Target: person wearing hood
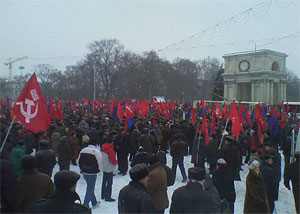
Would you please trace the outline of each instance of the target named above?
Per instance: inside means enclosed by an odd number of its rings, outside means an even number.
[[[43,173],[38,172],[36,168],[36,157],[29,155],[25,155],[22,159],[22,172],[20,176],[17,181],[18,196],[21,212],[26,213],[30,212],[30,208],[33,204],[35,202],[42,199],[47,198],[53,195],[55,190],[54,185],[50,177]]]
[[[111,198],[113,179],[113,173],[116,169],[117,165],[116,155],[112,144],[112,140],[111,138],[107,138],[105,143],[101,146],[102,161],[103,173],[102,188],[101,195],[101,199],[105,199],[105,201],[112,202],[116,200],[112,198]]]
[[[41,140],[40,143],[40,148],[38,152],[37,152],[35,156],[37,159],[37,168],[39,172],[47,174],[50,177],[52,177],[52,172],[54,167],[56,163],[56,157],[55,152],[51,149],[49,147],[49,142],[45,140]]]
[[[76,186],[77,182],[80,178],[80,175],[73,171],[63,170],[55,174],[54,178],[54,182],[56,189],[55,194],[51,197],[47,199],[41,200],[37,202],[31,207],[30,212],[33,213],[91,213],[91,210],[85,206],[81,204],[80,196],[76,193]],[[76,203],[77,199],[80,203]]]

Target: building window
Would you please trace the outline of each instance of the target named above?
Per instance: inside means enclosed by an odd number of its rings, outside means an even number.
[[[279,66],[278,62],[274,61],[272,64],[272,66],[271,70],[274,71],[279,71]]]

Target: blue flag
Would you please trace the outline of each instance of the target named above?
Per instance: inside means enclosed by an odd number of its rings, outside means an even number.
[[[278,128],[278,126],[274,116],[272,115],[271,115],[268,120],[268,128],[271,129],[271,134],[272,136],[276,135]]]

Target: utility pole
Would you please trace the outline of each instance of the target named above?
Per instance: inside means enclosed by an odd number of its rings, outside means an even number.
[[[94,60],[93,65],[93,99],[95,102],[96,94],[96,68],[95,64],[96,64]]]
[[[23,75],[22,70],[26,68],[23,66],[19,66],[19,68],[21,71],[21,90],[23,86]]]

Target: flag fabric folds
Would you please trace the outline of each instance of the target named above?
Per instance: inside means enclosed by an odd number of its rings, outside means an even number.
[[[51,122],[49,116],[39,85],[37,79],[35,72],[26,83],[24,87],[16,100],[11,112],[11,118],[15,117],[15,119],[20,121],[26,128],[36,133],[42,130],[48,129]]]

